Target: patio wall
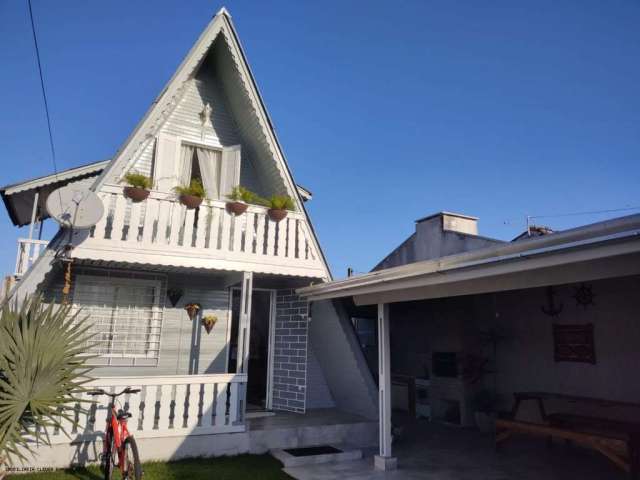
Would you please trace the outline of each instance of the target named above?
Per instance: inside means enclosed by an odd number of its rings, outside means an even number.
[[[450,351],[488,355],[487,345],[483,347],[478,332],[487,328],[496,328],[508,338],[497,345],[497,388],[503,399],[502,409],[511,409],[513,391],[532,391],[537,390],[634,402],[640,400],[640,384],[634,378],[635,367],[640,361],[640,276],[590,282],[595,296],[595,304],[587,307],[578,306],[573,296],[579,284],[555,287],[555,302],[564,306],[556,321],[544,314],[541,309],[548,303],[546,288],[533,289],[474,296],[457,297],[392,305],[391,315],[392,367],[393,372],[416,376],[424,376],[425,368],[432,372],[432,353],[438,351]],[[593,324],[596,356],[596,363],[555,362],[552,325],[554,321],[560,324]],[[640,409],[611,409],[595,412],[575,404],[565,405],[559,402],[549,402],[549,411],[569,411],[640,420]],[[471,409],[474,392],[484,385],[491,387],[494,381],[493,375],[487,375],[474,386],[462,381],[460,387],[468,402],[467,408]],[[538,420],[537,407],[523,404],[522,418],[534,421]],[[431,378],[436,387],[432,393],[436,394],[438,379]]]

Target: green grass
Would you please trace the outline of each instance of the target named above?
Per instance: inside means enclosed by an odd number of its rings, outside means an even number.
[[[241,455],[233,457],[202,458],[182,460],[173,462],[152,462],[143,464],[144,475],[142,480],[214,480],[239,480],[243,479],[256,480],[278,480],[291,478],[282,471],[280,462],[267,455]],[[99,480],[103,478],[98,467],[91,466],[87,468],[60,470],[49,472],[23,474],[10,476],[13,480]],[[116,473],[113,479],[119,479],[120,475]]]

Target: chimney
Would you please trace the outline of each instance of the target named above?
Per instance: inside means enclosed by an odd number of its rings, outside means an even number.
[[[416,260],[424,260],[436,258],[465,250],[467,247],[451,236],[445,236],[446,232],[452,232],[470,235],[478,235],[478,218],[449,212],[439,212],[416,221],[416,237],[414,245]]]

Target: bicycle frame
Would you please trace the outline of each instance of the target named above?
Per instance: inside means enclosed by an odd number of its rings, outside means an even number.
[[[110,435],[113,435],[114,447],[118,454],[118,465],[122,470],[124,467],[122,460],[123,453],[123,445],[125,440],[129,435],[127,423],[127,419],[125,418],[118,419],[114,400],[109,406],[110,410],[106,421],[107,427],[105,434],[105,440],[103,448],[105,452],[108,447],[111,440]]]

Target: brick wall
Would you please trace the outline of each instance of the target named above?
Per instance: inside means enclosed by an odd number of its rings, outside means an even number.
[[[274,359],[273,399],[272,404],[273,410],[283,410],[304,413],[306,406],[307,357],[308,329],[308,303],[300,299],[293,290],[277,290]]]

